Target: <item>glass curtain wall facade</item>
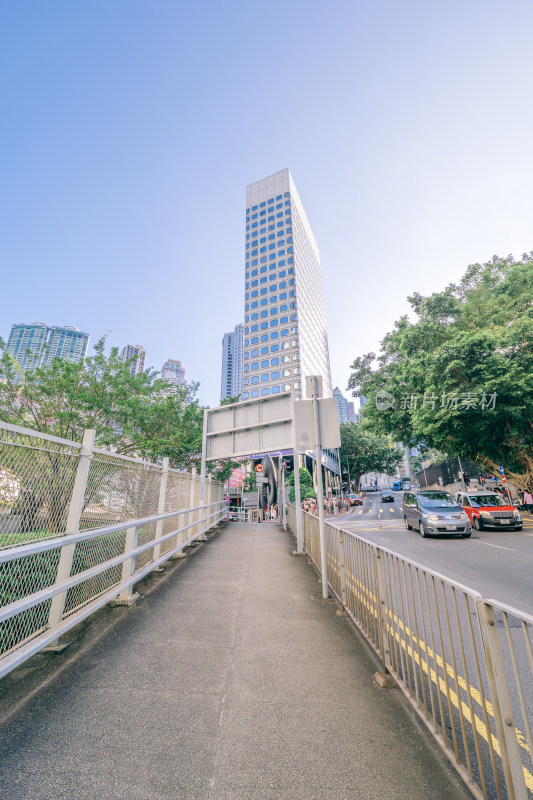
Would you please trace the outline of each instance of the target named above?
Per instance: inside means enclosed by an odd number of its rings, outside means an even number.
[[[245,296],[243,340],[243,399],[261,397],[294,389],[298,397],[305,397],[305,375],[320,374],[323,378],[324,396],[331,397],[331,377],[319,251],[289,169],[285,169],[247,187],[245,246]]]

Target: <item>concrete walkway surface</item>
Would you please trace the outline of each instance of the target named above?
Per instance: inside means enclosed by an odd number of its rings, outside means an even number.
[[[400,691],[380,689],[371,678],[378,665],[347,621],[335,615],[336,601],[322,599],[318,576],[306,559],[291,556],[295,541],[276,524],[233,524],[225,526],[143,601],[131,609],[91,649],[61,671],[0,728],[0,799],[5,800],[342,800],[464,800],[472,796],[419,722],[415,721]]]

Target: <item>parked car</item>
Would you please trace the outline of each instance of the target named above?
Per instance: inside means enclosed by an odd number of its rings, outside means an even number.
[[[522,519],[519,511],[511,504],[495,492],[485,491],[472,491],[457,493],[457,501],[463,508],[475,530],[492,529],[521,531],[523,527]]]
[[[351,493],[346,495],[346,499],[347,499],[350,506],[362,505],[363,503],[363,499],[358,494],[354,493]]]
[[[388,490],[382,490],[381,494],[381,498],[382,502],[394,502],[394,496],[392,492]]]
[[[431,535],[442,535],[454,533],[458,534],[464,538],[470,537],[472,529],[469,519],[463,508],[454,498],[451,494],[443,490],[418,490],[404,493],[402,508],[405,526],[408,530],[417,529],[424,538]]]

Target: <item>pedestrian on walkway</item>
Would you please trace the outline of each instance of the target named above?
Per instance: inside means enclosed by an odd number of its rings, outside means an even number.
[[[524,493],[524,505],[526,506],[526,510],[530,513],[533,513],[533,496],[530,492],[526,491]]]

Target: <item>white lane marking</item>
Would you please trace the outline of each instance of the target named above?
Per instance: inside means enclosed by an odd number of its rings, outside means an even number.
[[[528,536],[533,536],[533,533],[524,533],[526,534],[522,534]]]
[[[482,541],[478,540],[472,540],[470,541],[488,546],[495,547],[495,548],[508,550],[513,552],[517,552],[516,551],[515,549],[497,545]]]

